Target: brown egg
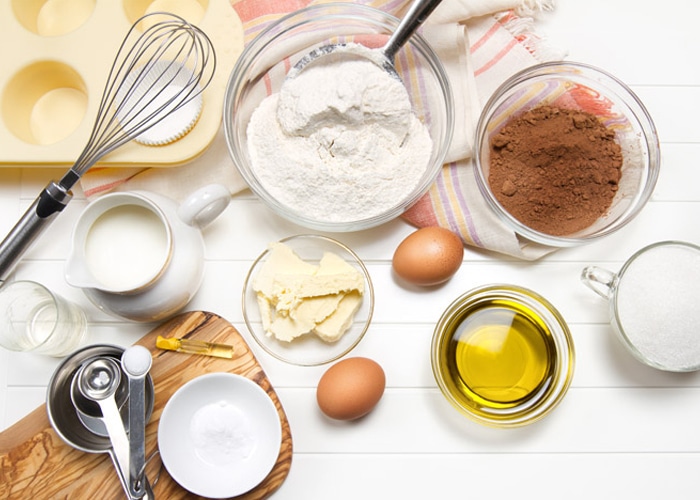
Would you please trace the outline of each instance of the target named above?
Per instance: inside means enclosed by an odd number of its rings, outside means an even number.
[[[364,416],[372,410],[382,397],[385,387],[385,375],[381,366],[371,359],[360,357],[353,357],[340,361],[329,368],[322,376],[317,387],[317,402],[321,411],[329,417],[339,420],[352,420]]]
[[[446,229],[439,227],[426,227],[417,230],[404,239],[397,248],[394,254],[392,262],[395,273],[406,281],[416,285],[427,286],[440,284],[450,279],[457,271],[462,263],[464,249],[462,241],[458,235]]]

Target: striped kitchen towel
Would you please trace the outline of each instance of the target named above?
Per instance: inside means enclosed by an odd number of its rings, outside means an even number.
[[[474,104],[471,108],[473,113],[462,130],[455,128],[455,134],[463,134],[468,143],[458,158],[448,158],[440,174],[428,193],[404,215],[405,219],[418,227],[439,226],[447,228],[460,235],[466,245],[480,248],[527,260],[534,260],[547,254],[555,249],[523,240],[501,221],[488,206],[476,183],[471,149],[475,126],[481,107],[500,84],[516,72],[538,63],[563,58],[564,54],[549,47],[533,31],[532,9],[553,8],[550,3],[540,4],[525,2],[519,9],[529,8],[530,12],[523,15],[511,9],[484,17],[470,18],[464,23],[468,48],[467,78],[474,79],[470,89]]]
[[[539,62],[561,58],[562,54],[551,51],[532,30],[534,16],[539,12],[553,9],[553,0],[443,0],[422,28],[422,33],[441,58],[453,88],[456,110],[455,133],[443,170],[429,192],[404,215],[404,219],[418,227],[442,225],[460,235],[465,244],[523,259],[536,259],[553,250],[524,242],[491,213],[476,186],[471,160],[473,134],[481,105],[501,83],[515,72]],[[87,198],[112,190],[147,189],[181,199],[198,186],[213,182],[225,182],[233,194],[247,187],[236,172],[227,153],[224,136],[220,133],[205,154],[186,166],[163,169],[153,168],[94,168],[83,177],[82,186]],[[283,15],[313,4],[330,3],[329,0],[232,0],[232,6],[241,19],[246,43]],[[410,4],[411,0],[355,0],[401,17]]]

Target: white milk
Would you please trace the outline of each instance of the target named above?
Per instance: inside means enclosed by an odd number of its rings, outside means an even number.
[[[659,246],[639,255],[624,272],[617,290],[617,310],[620,324],[631,344],[648,360],[670,369],[682,371],[700,365],[700,308],[697,302],[700,295],[700,254],[693,249],[677,246]]]
[[[133,205],[122,205],[110,209],[95,220],[88,233],[85,244],[85,256],[87,265],[94,278],[108,288],[126,291],[137,288],[157,276],[167,261],[169,253],[167,228],[157,214],[144,207]]]

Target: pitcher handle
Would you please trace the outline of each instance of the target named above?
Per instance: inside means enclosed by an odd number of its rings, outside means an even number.
[[[188,196],[178,208],[178,215],[182,221],[191,226],[202,228],[210,223],[220,215],[227,207],[231,199],[231,195],[228,189],[224,186],[220,184],[212,184],[203,187]]]
[[[597,266],[592,265],[586,267],[583,269],[580,277],[582,282],[599,295],[606,299],[610,299],[612,294],[617,277],[617,274]]]

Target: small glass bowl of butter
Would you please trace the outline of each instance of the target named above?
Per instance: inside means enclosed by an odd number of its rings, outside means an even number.
[[[337,240],[321,235],[303,234],[288,237],[270,244],[254,262],[245,278],[242,301],[244,319],[248,329],[257,343],[269,354],[278,359],[294,365],[305,366],[321,365],[338,359],[350,352],[363,338],[370,324],[374,307],[374,290],[370,276],[364,264],[354,251]]]

